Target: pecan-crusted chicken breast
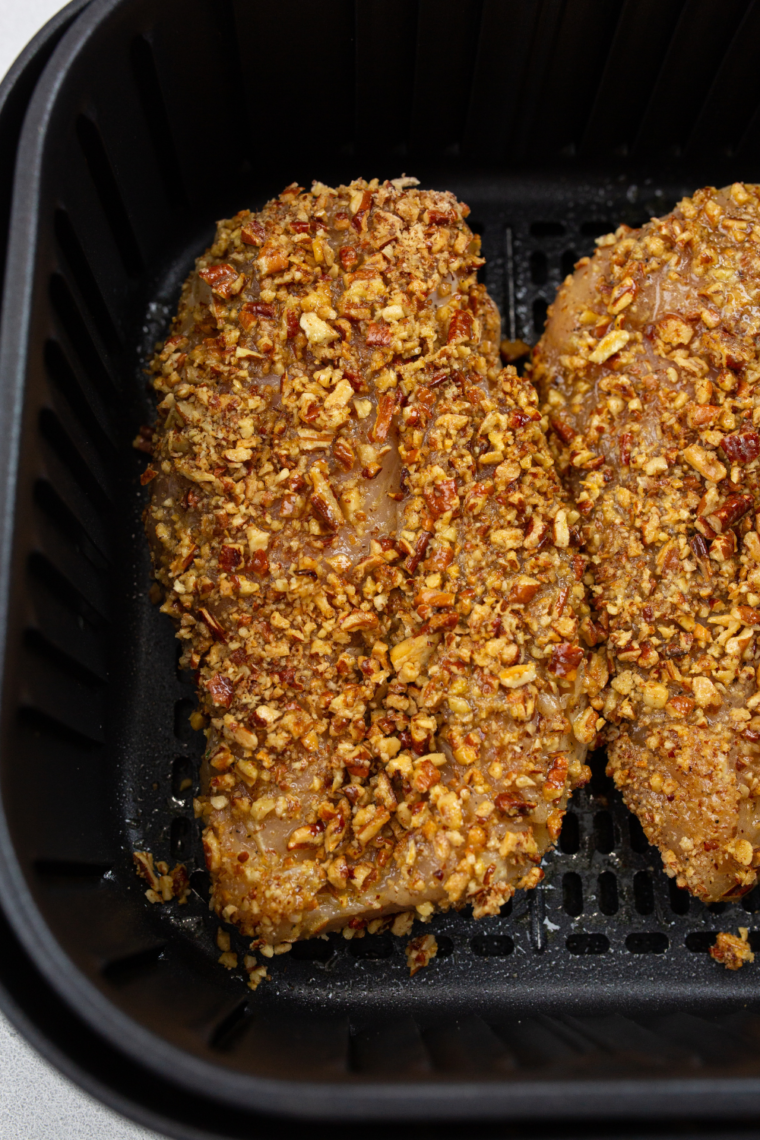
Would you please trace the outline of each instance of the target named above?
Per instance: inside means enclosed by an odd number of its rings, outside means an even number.
[[[197,802],[218,915],[269,945],[402,911],[473,903],[476,915],[493,914],[516,890],[541,880],[540,857],[557,838],[568,793],[585,778],[584,753],[598,722],[586,693],[598,694],[606,679],[603,663],[578,645],[578,622],[587,614],[576,522],[555,476],[532,386],[498,365],[499,316],[476,276],[480,243],[464,222],[468,210],[450,194],[418,190],[403,181],[286,190],[257,216],[245,211],[220,224],[215,241],[185,285],[171,335],[154,361],[155,386],[162,395],[151,468],[152,501],[146,515],[156,571],[184,647],[182,663],[197,674],[201,707],[209,719],[203,794]]]
[[[550,422],[560,466],[583,519],[597,614],[583,629],[588,646],[606,637],[616,672],[602,712],[610,723],[608,770],[651,841],[659,846],[667,873],[706,901],[741,895],[756,882],[760,853],[760,732],[757,631],[760,626],[760,540],[756,513],[760,488],[760,358],[760,187],[737,184],[720,192],[710,187],[679,203],[673,213],[634,232],[624,227],[600,241],[595,257],[582,259],[559,293],[534,358],[535,375]]]

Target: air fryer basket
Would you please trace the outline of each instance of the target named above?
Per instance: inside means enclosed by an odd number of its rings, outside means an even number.
[[[142,369],[154,343],[165,331],[181,282],[221,216],[262,202],[287,183],[415,173],[425,184],[453,190],[468,202],[488,260],[484,280],[502,309],[505,336],[536,339],[557,284],[598,235],[622,221],[639,224],[700,184],[759,178],[760,78],[754,60],[760,5],[739,0],[335,0],[280,0],[93,0],[51,58],[29,110],[19,149],[0,341],[0,618],[5,629],[0,730],[0,898],[15,935],[50,986],[106,1044],[174,1090],[191,1089],[234,1109],[316,1117],[566,1117],[671,1115],[737,1117],[760,1108],[760,1010],[753,967],[729,975],[705,953],[716,930],[754,924],[760,896],[706,908],[675,888],[604,774],[604,756],[593,757],[594,779],[574,800],[542,887],[478,924],[465,912],[433,919],[440,955],[410,981],[400,943],[387,935],[314,940],[268,963],[271,977],[252,995],[240,974],[220,968],[191,798],[203,739],[189,727],[193,688],[177,671],[173,629],[148,601],[148,554],[141,527],[140,457],[129,444],[153,410]],[[132,849],[188,863],[194,888],[189,905],[149,906],[130,865]]]

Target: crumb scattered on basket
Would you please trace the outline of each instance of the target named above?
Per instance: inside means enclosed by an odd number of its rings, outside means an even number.
[[[221,965],[230,970],[237,969],[239,964],[238,954],[231,949],[231,935],[220,927],[217,931],[216,939],[218,948],[222,951],[218,961]],[[248,987],[255,991],[261,982],[269,976],[266,966],[259,965],[255,954],[249,953],[243,957],[243,966],[248,976]],[[261,949],[266,956],[271,956],[273,952],[285,952],[279,948],[265,947],[260,945],[261,940],[251,942],[251,949]],[[267,948],[270,955],[266,955]],[[286,948],[290,949],[289,943]]]
[[[717,936],[716,941],[709,951],[712,958],[730,970],[738,970],[747,962],[754,962],[754,956],[748,941],[748,928],[739,927],[739,937],[726,932],[720,932]]]
[[[189,888],[189,878],[185,864],[178,864],[170,871],[167,863],[163,861],[154,862],[154,856],[150,852],[138,851],[132,853],[137,875],[147,881],[150,887],[144,893],[151,903],[164,903],[176,898],[181,905],[187,901],[187,895]]]
[[[433,958],[437,955],[438,949],[437,941],[433,935],[424,935],[411,940],[406,948],[407,963],[410,971],[410,976],[414,976],[420,969],[428,965]]]

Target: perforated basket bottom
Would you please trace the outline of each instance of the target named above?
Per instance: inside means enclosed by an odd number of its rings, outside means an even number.
[[[573,796],[557,850],[545,857],[545,882],[533,892],[519,894],[500,916],[474,922],[469,911],[441,915],[412,933],[434,932],[439,956],[410,981],[401,941],[386,933],[348,940],[337,934],[298,945],[267,963],[271,977],[252,995],[240,971],[224,976],[230,1007],[211,1032],[210,1045],[232,1065],[281,1073],[283,1057],[298,1057],[303,1071],[324,1075],[347,1072],[380,1077],[396,1072],[412,1077],[476,1065],[481,1076],[556,1067],[582,1075],[631,1071],[690,1073],[697,1062],[736,1074],[739,1060],[752,1068],[760,1021],[745,1010],[755,991],[754,967],[729,975],[706,953],[717,931],[753,925],[760,898],[756,891],[737,903],[705,907],[665,877],[660,860],[604,773],[605,756],[592,756],[593,780]],[[170,622],[147,602],[148,558],[139,516],[144,502],[135,500],[129,577],[135,588],[122,616],[137,657],[129,671],[121,795],[130,847],[189,865],[194,891],[188,906],[152,907],[155,949],[115,957],[107,968],[111,983],[122,984],[158,959],[217,971],[216,921],[207,908],[207,879],[191,803],[204,739],[188,727],[194,690],[176,671],[176,647]],[[667,209],[693,186],[520,182],[449,184],[472,207],[471,224],[483,237],[486,283],[503,314],[503,335],[535,342],[542,329],[548,303],[577,258],[594,250],[594,238],[624,221],[634,226]],[[184,249],[152,300],[144,330],[143,359],[165,329],[182,279],[208,234]],[[125,861],[115,875],[128,891],[141,891]],[[140,397],[144,418],[151,416],[149,396]],[[247,944],[233,934],[233,948],[244,954]],[[760,941],[760,922],[750,941]]]

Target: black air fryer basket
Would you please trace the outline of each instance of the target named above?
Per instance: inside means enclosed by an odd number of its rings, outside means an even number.
[[[706,954],[717,930],[748,926],[760,940],[760,894],[707,908],[675,887],[594,757],[592,783],[575,796],[542,886],[477,924],[466,911],[433,919],[440,954],[410,981],[401,943],[388,935],[314,940],[268,962],[271,978],[251,994],[241,973],[221,969],[192,800],[204,738],[189,727],[194,688],[178,670],[173,628],[148,600],[149,560],[141,525],[143,461],[130,442],[154,412],[143,369],[154,344],[165,332],[182,280],[211,237],[215,219],[262,203],[288,183],[411,175],[467,200],[487,258],[485,281],[502,311],[504,336],[535,341],[558,283],[598,236],[622,222],[638,225],[702,184],[760,179],[760,2],[728,0],[279,0],[93,0],[56,48],[32,99],[18,150],[0,341],[0,614],[4,635],[0,732],[0,894],[12,952],[0,974],[58,1061],[116,1105],[185,1137],[262,1134],[276,1115],[329,1120],[580,1120],[658,1117],[748,1119],[760,1109],[760,1005],[756,967],[726,973]],[[188,864],[193,890],[188,905],[149,906],[130,862],[134,848]],[[40,1012],[42,992],[58,1020]]]

